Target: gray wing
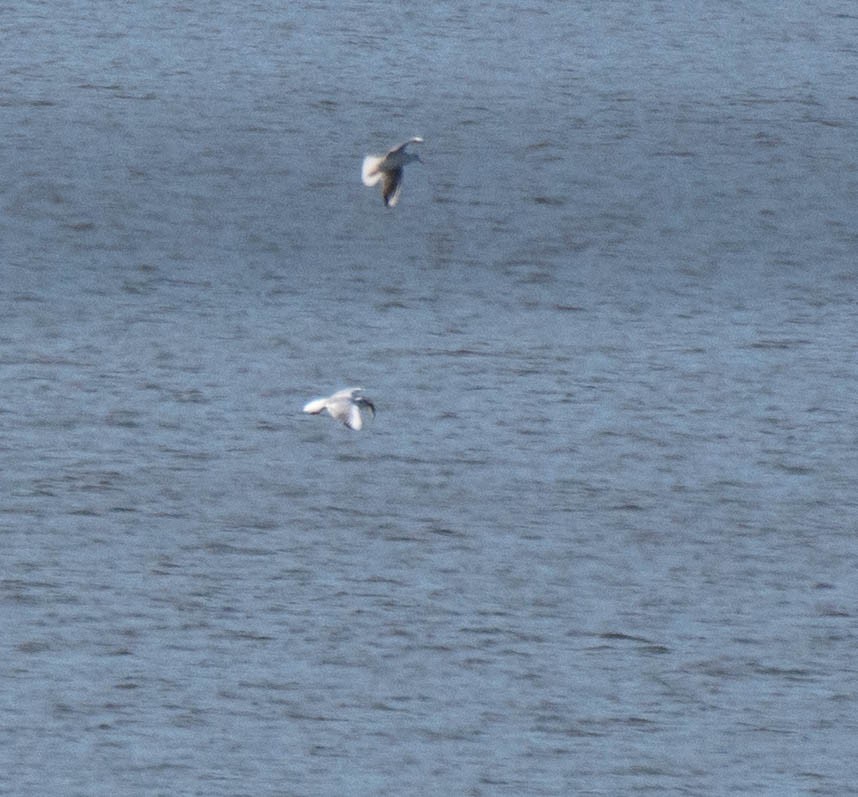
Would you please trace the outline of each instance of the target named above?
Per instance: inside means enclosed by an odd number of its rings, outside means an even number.
[[[403,172],[403,168],[399,168],[384,172],[382,186],[382,193],[385,205],[389,207],[393,207],[397,204],[400,195]]]
[[[388,151],[387,155],[389,155],[401,152],[410,144],[423,143],[424,139],[420,137],[412,137],[412,138],[393,148]]]
[[[375,407],[373,403],[368,399],[360,395],[355,401],[358,407],[362,408],[366,408],[370,413],[374,419],[375,413]]]
[[[362,391],[362,387],[350,387],[338,391],[328,398],[332,400],[350,399],[353,398]]]

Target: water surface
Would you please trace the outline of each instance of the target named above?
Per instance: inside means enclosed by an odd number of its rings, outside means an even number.
[[[61,10],[28,1],[4,13],[3,151],[0,420],[1,794],[246,794],[846,794],[855,784],[856,680],[856,328],[856,21],[850,4],[737,2],[684,8],[621,2],[607,5],[315,3],[309,6],[67,3]],[[358,179],[362,155],[420,133],[425,163],[408,166],[401,204],[391,212]],[[379,411],[360,435],[299,410],[310,397],[361,383]]]

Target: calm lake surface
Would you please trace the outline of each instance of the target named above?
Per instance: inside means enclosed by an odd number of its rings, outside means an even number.
[[[597,3],[181,3],[23,2],[2,9],[0,267],[0,795],[399,795],[854,794],[858,780],[858,405],[858,11],[852,2]],[[360,183],[361,159],[416,134],[426,137],[394,211]],[[300,411],[307,399],[362,384],[379,412],[361,433]]]

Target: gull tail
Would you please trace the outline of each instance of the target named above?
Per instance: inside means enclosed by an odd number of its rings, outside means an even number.
[[[365,186],[373,186],[377,184],[381,178],[383,174],[378,168],[385,156],[375,156],[369,155],[364,158],[362,169],[362,180]]]
[[[326,408],[327,403],[327,399],[323,398],[321,399],[317,399],[309,402],[304,406],[303,411],[310,414],[318,414]]]

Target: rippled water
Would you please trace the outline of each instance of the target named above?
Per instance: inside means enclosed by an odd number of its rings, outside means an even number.
[[[857,19],[850,3],[599,4],[418,4],[206,5],[24,2],[3,11],[0,339],[0,619],[0,794],[296,795],[847,794],[855,787],[858,452],[856,337],[858,330],[858,171],[855,80]],[[358,180],[362,155],[420,133],[425,163],[409,165],[401,203],[391,212]],[[379,411],[361,434],[300,411],[306,399],[361,383]]]

